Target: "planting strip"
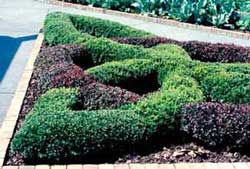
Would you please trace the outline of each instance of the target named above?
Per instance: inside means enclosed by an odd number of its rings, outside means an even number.
[[[187,23],[185,23],[173,20],[162,18],[151,17],[132,13],[129,13],[112,10],[102,8],[98,8],[90,6],[66,2],[55,0],[48,0],[49,3],[55,5],[65,7],[73,8],[88,11],[100,13],[113,15],[118,16],[122,16],[128,18],[139,19],[137,20],[147,21],[160,24],[174,26],[188,29],[193,30],[197,30],[206,32],[220,35],[224,35],[230,37],[243,39],[250,40],[250,33],[246,33],[235,31],[220,29],[218,28],[205,26]]]

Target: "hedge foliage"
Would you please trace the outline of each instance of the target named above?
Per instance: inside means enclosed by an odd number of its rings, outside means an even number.
[[[138,37],[153,36],[153,35],[147,32],[140,30],[127,26],[125,26],[119,23],[110,21],[108,20],[104,20],[96,18],[90,17],[86,17],[88,16],[83,17],[79,15],[71,15],[70,17],[71,21],[78,31],[89,34],[96,37],[104,37],[108,38],[117,37]]]
[[[54,89],[48,92],[39,99],[33,110],[29,115],[22,128],[18,133],[12,143],[12,150],[22,152],[25,158],[32,159],[48,159],[59,160],[77,157],[91,153],[97,153],[102,150],[111,151],[115,148],[126,146],[128,143],[132,144],[145,137],[146,126],[145,123],[141,117],[131,111],[109,110],[87,111],[81,111],[75,112],[70,109],[77,102],[77,98],[79,91],[75,89],[68,89],[62,88],[60,89]]]
[[[113,38],[113,40],[118,42],[121,43],[135,45],[141,45],[147,48],[155,46],[159,44],[174,44],[182,46],[188,53],[192,59],[199,60],[205,62],[220,62],[229,63],[236,62],[249,63],[250,61],[250,48],[248,47],[244,47],[238,46],[231,44],[226,44],[214,43],[216,44],[211,43],[194,41],[185,41],[183,42],[165,38],[161,37],[137,38],[132,38],[134,37],[130,38]]]
[[[51,45],[62,44],[70,44],[76,42],[80,43],[88,40],[89,39],[93,38],[93,36],[110,38],[111,37],[145,37],[143,36],[149,37],[154,35],[147,32],[119,24],[119,23],[106,20],[102,20],[97,18],[63,13],[58,12],[48,14],[45,20],[44,27],[44,32],[46,41]]]
[[[202,82],[202,86],[209,95],[211,97],[212,101],[222,102],[239,103],[250,103],[250,77],[249,73],[248,75],[240,73],[235,73],[219,72],[219,73],[212,75],[207,76]]]
[[[117,84],[121,82],[129,79],[132,78],[136,79],[138,77],[143,77],[158,71],[157,70],[158,64],[148,59],[126,59],[128,60],[120,61],[116,61],[108,62],[98,66],[96,66],[87,70],[87,71],[90,75],[94,76],[96,80],[102,83],[108,83]]]
[[[193,137],[197,139],[205,144],[205,146],[216,148],[217,150],[223,148],[227,146],[231,149],[235,149],[239,151],[245,151],[249,150],[250,146],[250,130],[249,132],[250,124],[250,105],[240,105],[228,104],[214,103],[208,102],[210,103],[194,104],[189,104],[184,107],[184,112],[182,129]]]
[[[111,61],[128,59],[133,58],[144,58],[148,56],[150,54],[146,51],[148,50],[144,50],[143,47],[137,46],[127,45],[123,45],[108,39],[104,38],[98,38],[96,39],[92,39],[84,43],[85,48],[90,52],[93,60],[94,64],[99,64]]]
[[[164,128],[164,134],[174,133],[180,130],[181,125],[188,126],[192,123],[180,121],[186,111],[181,108],[185,105],[190,103],[197,104],[211,100],[238,104],[243,103],[249,104],[249,76],[250,68],[248,64],[203,63],[199,61],[193,61],[186,51],[176,44],[161,44],[151,48],[144,48],[140,46],[134,46],[115,42],[105,37],[95,37],[91,35],[99,36],[98,32],[102,32],[99,26],[97,32],[87,35],[84,40],[74,39],[75,43],[81,43],[81,45],[75,45],[49,47],[48,53],[41,55],[36,63],[38,80],[42,87],[37,89],[47,92],[39,98],[33,110],[29,114],[22,127],[12,140],[11,151],[21,154],[27,159],[34,160],[45,160],[64,161],[68,159],[78,159],[87,155],[100,153],[113,150],[117,152],[125,150],[128,146],[148,140],[156,133]],[[108,86],[104,84],[116,84],[133,79],[143,78],[152,73],[156,74],[160,90],[146,95],[139,100],[139,95],[117,87]],[[59,43],[68,43],[67,39],[73,39],[65,37],[61,39],[60,33],[56,32],[56,28],[46,26],[57,22],[58,16],[75,17],[72,15],[57,13],[48,15],[57,19],[47,19],[45,25],[45,38],[50,44]],[[79,28],[86,31],[90,30],[87,23],[96,22],[94,20],[79,24]],[[243,136],[241,140],[245,141],[244,145],[250,145],[249,139]],[[232,133],[242,132],[237,128],[230,126]],[[56,87],[72,87],[48,90],[49,86]],[[74,25],[80,22],[81,17],[77,16]],[[239,118],[243,120],[249,118],[239,114]],[[196,109],[192,118],[196,118]],[[222,140],[227,139],[222,134]],[[102,23],[99,19],[97,25]],[[69,33],[68,37],[74,37]],[[226,125],[234,125],[233,122]],[[197,123],[198,127],[203,124]],[[105,30],[109,28],[103,26]],[[66,30],[57,30],[63,32]]]
[[[61,44],[70,44],[75,42],[80,37],[85,37],[86,35],[83,36],[74,26],[71,21],[68,15],[63,14],[59,13],[52,13],[54,14],[49,14],[46,18],[44,24],[44,32],[45,38],[48,43],[52,45]]]
[[[220,102],[239,103],[244,104],[242,103],[249,104],[250,102],[250,83],[249,64],[227,64],[223,65],[217,64],[199,64],[193,67],[192,77],[196,78],[203,90],[207,97],[208,101]]]
[[[27,101],[28,106],[27,110],[30,110],[39,96],[49,90],[49,89],[61,87],[80,87],[80,93],[78,103],[74,107],[74,109],[79,109],[94,110],[104,108],[115,108],[120,106],[126,104],[137,101],[141,97],[137,94],[118,87],[109,86],[99,83],[91,76],[82,69],[89,66],[88,58],[91,59],[91,56],[89,56],[87,51],[80,45],[57,45],[59,46],[48,47],[42,50],[36,59],[32,79],[30,83],[30,89],[27,96],[28,103]],[[77,66],[80,65],[81,67]]]
[[[106,83],[118,84],[118,83],[127,79],[132,78],[144,77],[148,75],[159,71],[161,68],[166,66],[170,62],[177,61],[185,63],[191,60],[188,54],[180,47],[176,45],[169,44],[165,44],[159,45],[151,49],[146,49],[139,47],[133,46],[127,45],[129,46],[119,44],[119,51],[116,50],[113,55],[116,58],[121,56],[121,52],[127,51],[125,50],[120,50],[128,48],[140,51],[135,54],[125,53],[128,54],[121,58],[122,61],[115,61],[107,62],[101,65],[93,67],[87,70],[89,74],[94,76],[99,82]],[[101,51],[112,51],[107,48],[112,48],[116,49],[116,44],[103,43],[103,45],[98,45],[105,49]],[[92,47],[92,55],[96,53],[100,56],[99,52]],[[128,56],[136,56],[135,59],[128,59],[127,60]],[[109,59],[117,60],[119,59],[113,59],[110,56]],[[105,46],[108,44],[108,47]],[[99,39],[95,40],[98,41]]]
[[[191,101],[198,102],[202,100],[201,91],[197,94],[190,88],[178,88],[169,90],[151,96],[149,100],[146,100],[132,106],[126,106],[121,109],[89,111],[81,111],[73,112],[72,107],[77,101],[78,91],[73,89],[66,89],[62,88],[49,91],[39,99],[34,108],[26,120],[24,125],[15,137],[11,146],[13,151],[21,152],[24,157],[28,159],[51,159],[60,161],[68,157],[75,158],[83,156],[87,154],[97,153],[106,150],[121,149],[129,144],[135,144],[142,140],[147,140],[156,130],[160,126],[165,123],[162,118],[167,119],[173,123],[175,122],[175,115],[181,108],[179,104],[187,103]],[[174,129],[175,125],[171,124],[168,129]],[[146,106],[150,99],[151,106]],[[165,101],[169,101],[166,106]]]

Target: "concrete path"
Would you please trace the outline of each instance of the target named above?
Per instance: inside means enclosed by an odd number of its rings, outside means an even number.
[[[34,43],[37,34],[42,26],[44,18],[48,12],[60,11],[79,14],[101,18],[119,22],[139,29],[143,29],[151,32],[157,35],[175,39],[178,40],[196,40],[213,42],[230,43],[246,46],[250,46],[250,40],[246,40],[228,37],[220,35],[210,34],[209,33],[190,30],[164,25],[137,20],[123,17],[84,11],[75,9],[72,9],[54,6],[46,3],[45,0],[0,0],[0,127],[17,85]]]

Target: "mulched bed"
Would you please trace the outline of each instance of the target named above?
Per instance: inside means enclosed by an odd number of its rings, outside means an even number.
[[[146,155],[142,155],[135,153],[131,153],[120,158],[115,162],[118,163],[168,163],[189,162],[195,162],[193,163],[202,162],[249,162],[250,158],[250,157],[246,155],[242,155],[239,153],[235,152],[235,153],[223,151],[224,152],[217,152],[206,149],[205,148],[194,143],[188,143],[190,144],[174,145],[167,147],[163,147],[155,152]]]
[[[218,152],[214,150],[210,150],[198,145],[198,144],[192,142],[188,143],[183,143],[180,138],[173,138],[173,142],[169,141],[169,137],[167,138],[162,138],[158,136],[157,142],[145,144],[141,144],[137,149],[130,149],[125,155],[103,154],[99,157],[95,156],[84,160],[80,163],[102,163],[106,162],[115,163],[164,163],[187,162],[245,162],[250,161],[250,155],[243,155],[237,152],[229,152],[225,150]],[[36,71],[40,71],[35,68],[34,72],[31,79],[23,104],[16,127],[16,131],[19,130],[28,112],[31,110],[39,96],[45,92],[45,90],[37,90],[40,83],[39,79],[37,76]],[[96,82],[90,77],[83,75],[87,78],[90,78],[91,84],[88,90],[91,93],[87,93],[90,97],[92,93],[100,92],[99,99],[102,93],[107,93],[110,89],[121,92],[119,97],[123,98],[127,98],[127,101],[120,104],[137,101],[140,98],[145,96],[143,95],[139,95],[135,93],[116,87],[109,86],[102,84]],[[5,165],[15,165],[32,164],[32,162],[28,162],[24,161],[21,155],[8,152],[5,161]],[[38,59],[41,59],[45,51],[53,54],[53,53],[58,52],[61,57],[62,54],[60,50],[66,46],[54,47],[59,50],[53,50],[52,51],[53,47],[48,47],[46,43],[43,43]],[[115,107],[120,105],[117,100],[120,100],[115,98],[111,95],[114,104],[107,105],[111,107]],[[53,84],[50,88],[58,87],[58,84]],[[85,103],[82,103],[82,105],[79,109],[84,108]],[[89,109],[97,109],[100,107],[92,107]],[[74,45],[68,48],[74,49]],[[177,139],[179,143],[175,144]],[[74,84],[78,86],[78,83]],[[100,106],[102,101],[100,100]]]

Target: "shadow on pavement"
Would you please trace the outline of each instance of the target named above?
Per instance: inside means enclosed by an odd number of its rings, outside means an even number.
[[[0,36],[0,84],[2,80],[11,63],[11,62],[22,43],[22,42],[27,41],[33,40],[36,39],[37,35],[28,35],[30,36],[16,37],[18,38],[7,36]]]

